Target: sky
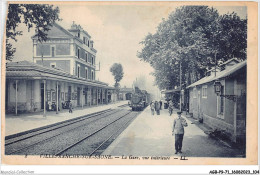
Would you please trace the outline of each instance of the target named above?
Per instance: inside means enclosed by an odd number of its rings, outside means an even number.
[[[112,87],[114,83],[114,78],[109,70],[113,63],[121,63],[124,71],[124,76],[120,83],[121,87],[132,87],[134,81],[140,82],[144,82],[143,88],[157,96],[155,98],[159,98],[159,91],[155,85],[154,87],[154,77],[150,74],[153,72],[153,68],[147,63],[142,61],[136,56],[138,51],[141,51],[142,47],[140,43],[148,33],[155,33],[157,27],[164,17],[166,20],[169,14],[177,8],[176,4],[167,4],[162,3],[158,4],[154,3],[133,5],[135,4],[125,5],[107,2],[106,5],[97,4],[75,3],[57,5],[60,9],[60,17],[62,21],[57,22],[66,29],[69,29],[74,20],[76,24],[80,24],[82,28],[90,34],[94,43],[94,47],[97,51],[96,59],[96,63],[100,62],[100,71],[97,72],[97,79],[107,83]],[[17,37],[18,42],[13,45],[17,48],[14,61],[18,61],[25,60],[32,61],[32,43],[31,36],[35,33],[32,29],[29,33],[22,24],[20,27],[24,31],[22,36]],[[230,13],[234,11],[244,19],[246,15],[246,7],[240,7],[230,6],[228,7],[218,6],[219,14]]]

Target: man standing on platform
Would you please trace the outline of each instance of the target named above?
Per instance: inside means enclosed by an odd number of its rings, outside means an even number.
[[[169,112],[170,117],[171,116],[173,111],[174,106],[172,101],[170,101],[169,104],[168,108]]]
[[[182,153],[182,145],[184,133],[184,127],[187,127],[188,125],[186,121],[182,116],[181,118],[181,113],[183,112],[179,111],[177,113],[178,117],[174,119],[173,126],[172,135],[175,134],[175,150],[176,150],[175,154],[180,153]]]
[[[155,101],[155,110],[157,115],[160,115],[160,103],[157,101]]]
[[[162,110],[162,101],[160,100],[159,102],[160,106],[160,110]]]
[[[150,103],[150,106],[152,115],[154,115],[155,105],[153,101]]]
[[[69,100],[69,113],[72,113],[72,109],[73,109],[71,100]]]

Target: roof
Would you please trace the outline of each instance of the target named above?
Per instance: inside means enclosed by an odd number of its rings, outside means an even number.
[[[211,76],[205,77],[194,83],[188,86],[187,88],[189,88],[199,85],[203,84],[219,79],[226,78],[226,77],[231,75],[235,73],[241,69],[246,66],[247,62],[246,60],[243,61],[233,66],[228,69],[224,70],[220,72],[217,72],[216,78],[215,76]]]
[[[238,58],[234,58],[230,59],[223,63],[218,66],[223,66],[233,61],[237,63],[238,63],[240,62],[236,59]]]
[[[121,87],[120,92],[132,92],[134,90],[131,88],[122,88]]]
[[[161,93],[165,94],[169,93],[180,92],[180,88],[176,88],[178,89],[165,90],[162,90]]]
[[[51,27],[50,26],[50,30],[46,33],[48,33],[48,38],[54,38],[52,37],[56,38],[58,37],[59,38],[74,38],[75,36],[67,30],[58,24],[57,23],[53,23]],[[34,39],[36,37],[37,33],[35,34],[30,38]],[[57,31],[57,29],[55,31],[55,27],[57,28],[61,31],[64,33],[62,33]],[[52,35],[51,36],[51,31],[55,33]]]
[[[6,78],[9,79],[41,79],[62,81],[75,83],[85,85],[87,85],[99,87],[103,87],[109,89],[114,89],[113,87],[109,87],[107,83],[102,82],[94,80],[88,80],[83,78],[79,78],[76,76],[72,75],[67,72],[53,68],[49,67],[46,67],[32,62],[26,61],[22,61],[18,62],[11,62],[6,64]]]
[[[224,70],[220,72],[219,72],[218,76],[213,80],[224,78],[231,75],[235,73],[242,68],[246,66],[247,62],[246,60],[243,61],[233,66],[228,69]]]
[[[73,35],[74,34],[69,31],[75,31],[73,30],[77,31],[80,30],[78,31],[82,31],[86,34],[86,36],[87,34],[90,39],[91,37],[87,32],[82,29],[71,29],[67,30],[55,22],[54,22],[50,28],[49,32],[48,30],[47,33],[48,34],[47,38],[50,39],[50,38],[53,39],[59,38],[60,39],[69,39],[73,38],[80,42],[81,43],[83,43],[82,39],[78,37]],[[93,48],[91,48],[89,49],[95,53],[97,53],[97,50]],[[37,33],[35,34],[30,38],[35,39],[37,34]]]
[[[203,78],[192,84],[186,87],[188,88],[193,87],[198,85],[208,83],[206,82],[214,81],[212,80],[216,77],[213,75],[209,76]],[[218,71],[217,74],[219,73]]]

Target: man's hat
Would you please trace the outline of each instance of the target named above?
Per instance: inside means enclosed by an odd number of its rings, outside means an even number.
[[[180,111],[178,111],[177,114],[182,114],[182,112]]]

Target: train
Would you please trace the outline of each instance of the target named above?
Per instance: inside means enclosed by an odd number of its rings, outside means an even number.
[[[135,89],[133,93],[132,92],[132,96],[130,102],[130,106],[132,109],[132,111],[138,111],[142,110],[149,105],[150,101],[150,94],[145,90],[141,90],[137,87],[135,87]]]

